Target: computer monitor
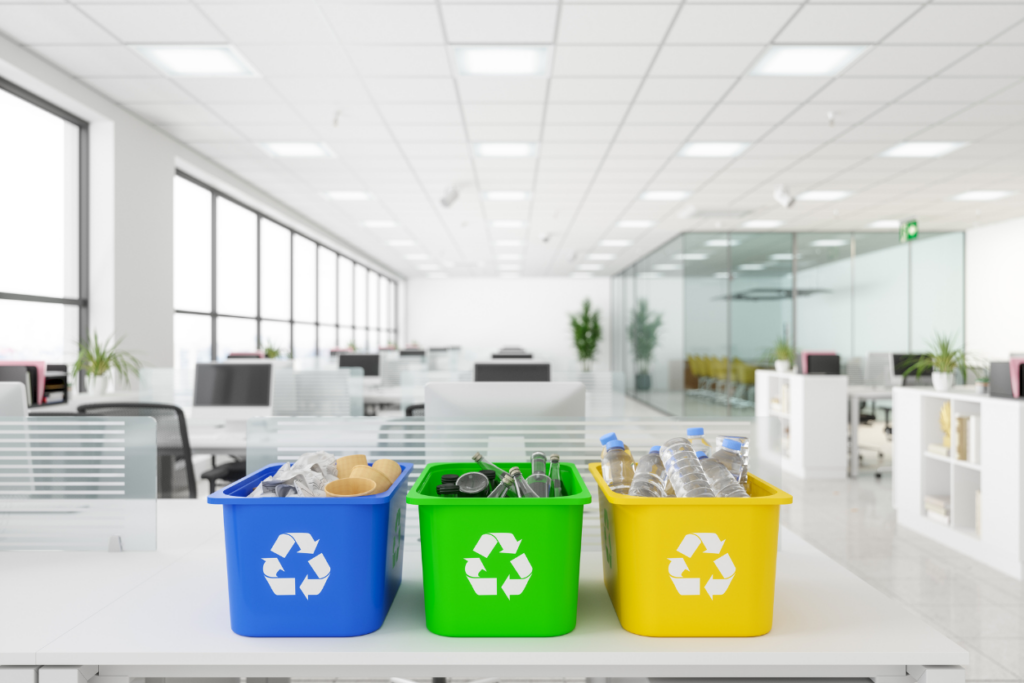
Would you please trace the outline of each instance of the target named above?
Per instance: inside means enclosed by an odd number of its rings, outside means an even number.
[[[807,374],[840,375],[840,357],[837,355],[817,355],[811,354],[807,360]]]
[[[474,378],[476,382],[550,382],[550,363],[534,363],[516,362],[514,363],[476,363]]]
[[[415,356],[425,356],[426,352],[422,349],[404,349],[399,352],[400,357]]]
[[[345,353],[339,355],[339,367],[358,367],[362,368],[364,372],[364,376],[379,376],[379,354],[357,354]]]
[[[428,383],[425,388],[425,420],[505,420],[517,418],[553,418],[584,419],[586,412],[585,388],[582,382],[460,382],[446,383],[436,382]]]
[[[502,351],[497,353],[492,354],[492,359],[531,359],[533,358],[532,354],[522,351]]]
[[[932,367],[927,367],[919,374],[917,370],[913,370],[909,374],[905,374],[908,369],[913,366],[922,358],[927,357],[927,354],[893,354],[893,375],[896,380],[896,384],[900,384],[909,386],[920,385],[931,385],[930,375],[932,374]]]
[[[192,416],[194,423],[227,423],[243,421],[255,417],[270,417],[272,400],[273,367],[272,363],[245,363],[236,361],[228,363],[196,363]]]

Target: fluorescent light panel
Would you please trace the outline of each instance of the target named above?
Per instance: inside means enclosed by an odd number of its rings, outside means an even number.
[[[682,270],[682,264],[663,263],[661,264],[657,264],[652,267],[656,270],[663,271],[677,271]]]
[[[836,45],[826,45],[816,46],[810,45],[794,46],[774,46],[757,62],[752,71],[753,75],[770,76],[832,76],[838,74],[857,58],[864,50],[864,46]]]
[[[713,277],[719,279],[729,279],[730,277],[730,273],[728,272],[716,272]]]
[[[746,228],[765,229],[777,228],[784,224],[781,220],[757,219],[747,221],[742,224],[742,227]]]
[[[633,243],[629,240],[621,239],[607,239],[600,242],[600,246],[605,247],[628,247]]]
[[[685,253],[681,254],[678,254],[673,257],[678,260],[689,261],[701,261],[706,260],[709,258],[708,254],[700,253]]]
[[[847,197],[851,194],[846,191],[821,190],[803,192],[796,197],[800,201],[811,201],[816,202],[837,201]]]
[[[679,155],[685,157],[710,158],[719,158],[736,157],[743,153],[748,147],[748,143],[736,142],[692,142],[684,145],[680,150]]]
[[[958,142],[904,142],[891,147],[882,153],[882,157],[905,158],[923,158],[944,156],[964,147],[968,143]]]
[[[467,76],[540,76],[547,72],[550,59],[550,50],[545,46],[461,46],[454,48],[457,66],[460,73]]]
[[[741,264],[738,266],[739,270],[744,271],[762,271],[767,267],[763,264],[755,263],[748,263],[746,264]]]
[[[883,219],[881,220],[877,220],[869,224],[867,227],[879,229],[895,229],[900,227],[902,221],[894,219]]]
[[[840,247],[848,244],[847,240],[841,239],[819,239],[811,242],[811,247]]]
[[[331,157],[335,155],[324,145],[320,143],[304,142],[269,142],[258,145],[270,156],[277,158],[314,158]]]
[[[617,228],[634,229],[644,229],[652,227],[654,225],[653,221],[647,220],[622,220],[617,223]]]
[[[131,48],[169,77],[204,77],[208,78],[225,77],[258,77],[259,73],[248,63],[237,49],[231,45],[132,45]]]
[[[959,194],[952,198],[956,201],[992,201],[1006,198],[1014,193],[1008,191],[988,190],[980,190],[978,191],[971,191]]]
[[[653,190],[645,192],[641,195],[641,199],[645,201],[661,201],[670,202],[681,201],[690,196],[689,192],[682,191],[662,190]]]
[[[517,142],[488,142],[486,143],[479,143],[474,146],[477,156],[482,157],[515,158],[523,158],[535,156],[535,145],[531,143]]]
[[[789,261],[793,260],[793,253],[777,253],[769,256],[770,260],[779,261]]]
[[[734,239],[713,239],[705,241],[705,246],[712,247],[718,247],[737,246],[739,243],[739,241]]]

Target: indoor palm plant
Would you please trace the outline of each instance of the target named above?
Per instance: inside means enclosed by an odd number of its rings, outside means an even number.
[[[88,379],[88,387],[96,393],[107,393],[112,389],[111,380],[115,376],[123,382],[127,382],[133,377],[138,375],[141,363],[134,355],[120,349],[121,339],[114,341],[112,336],[104,342],[99,342],[98,335],[95,331],[92,339],[79,344],[79,353],[72,372],[76,375],[82,371]]]
[[[962,381],[966,382],[968,367],[967,356],[965,350],[956,346],[955,336],[937,334],[931,346],[929,353],[920,356],[916,361],[904,368],[897,368],[897,372],[902,370],[904,376],[914,373],[918,376],[930,368],[933,387],[940,391],[948,391],[954,384],[954,372],[960,370]]]
[[[789,372],[795,361],[795,357],[796,353],[785,336],[778,339],[772,348],[765,353],[766,360],[773,361],[775,370],[779,372]]]
[[[653,351],[657,344],[657,332],[662,323],[662,314],[653,314],[649,309],[646,299],[640,299],[634,309],[628,330],[630,340],[632,344],[637,368],[635,380],[635,387],[637,391],[646,391],[650,389],[651,379],[648,372],[649,364]]]
[[[571,324],[578,356],[585,372],[589,372],[602,332],[599,320],[599,311],[591,308],[591,303],[589,299],[584,299],[582,310],[578,315],[570,315]]]

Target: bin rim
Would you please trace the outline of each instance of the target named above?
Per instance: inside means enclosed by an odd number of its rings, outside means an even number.
[[[544,498],[447,498],[424,493],[431,469],[442,467],[448,465],[459,465],[474,466],[476,463],[450,462],[428,464],[420,474],[413,488],[407,495],[407,503],[414,505],[455,505],[496,506],[511,505],[520,506],[585,505],[592,502],[592,497],[576,465],[572,463],[563,462],[562,465],[572,465],[568,469],[568,476],[573,479],[579,491],[573,495]],[[509,463],[494,463],[500,465],[509,465]]]
[[[367,496],[337,498],[329,497],[324,498],[299,496],[284,498],[271,497],[251,498],[235,495],[237,491],[248,488],[262,481],[280,469],[283,463],[272,463],[222,489],[207,496],[208,504],[223,505],[388,505],[402,483],[407,479],[413,468],[411,463],[399,463],[402,471],[387,491],[378,494]]]
[[[651,498],[625,495],[613,492],[608,486],[602,475],[600,462],[592,462],[587,465],[600,489],[611,504],[616,505],[651,506],[759,506],[792,504],[793,499],[792,495],[783,491],[777,487],[754,475],[748,473],[748,478],[756,482],[758,486],[770,491],[769,495],[745,498]]]

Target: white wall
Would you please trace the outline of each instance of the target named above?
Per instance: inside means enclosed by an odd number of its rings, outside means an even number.
[[[1024,290],[1024,268],[1021,263],[1024,252],[1024,218],[966,231],[965,258],[965,272],[966,346],[969,353],[986,360],[1006,360],[1010,353],[1024,353],[1024,316],[1020,315],[1020,298]]]
[[[603,338],[598,347],[593,370],[609,370],[610,282],[608,278],[577,279],[565,278],[452,278],[448,279],[415,279],[407,283],[408,340],[424,348],[459,345],[465,356],[484,361],[502,346],[519,346],[533,353],[535,359],[551,362],[553,371],[573,371],[580,369],[568,316],[579,312],[586,297],[600,312]]]

